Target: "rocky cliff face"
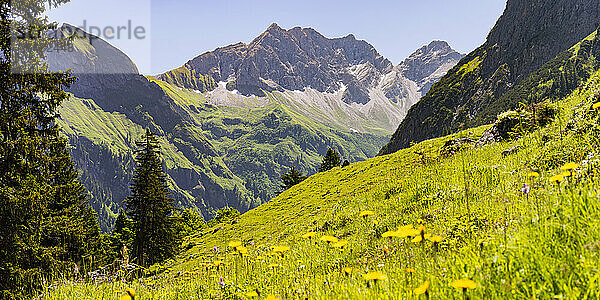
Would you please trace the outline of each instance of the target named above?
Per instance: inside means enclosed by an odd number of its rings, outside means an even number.
[[[369,88],[379,75],[389,72],[393,68],[392,63],[379,54],[369,43],[357,39],[352,35],[335,39],[326,38],[311,28],[302,28],[298,27],[287,30],[280,28],[277,24],[273,24],[262,34],[248,44],[241,43],[222,48],[199,56],[188,62],[185,67],[199,74],[208,75],[218,82],[234,82],[237,90],[246,95],[252,94],[262,96],[262,90],[270,91],[299,90],[310,87],[321,92],[333,92],[339,90],[342,85],[364,88]],[[350,67],[363,64],[367,65],[371,76],[367,78],[357,78]]]
[[[509,0],[504,12],[490,33],[485,43],[466,57],[434,86],[422,100],[412,107],[396,131],[388,145],[381,150],[380,154],[388,154],[409,146],[412,142],[416,142],[454,132],[461,126],[476,126],[493,120],[493,114],[484,118],[479,115],[490,106],[504,107],[495,103],[504,94],[545,63],[583,39],[600,25],[600,2],[593,0]]]
[[[422,47],[397,67],[378,53],[373,46],[350,35],[340,38],[328,39],[313,29],[296,27],[286,30],[273,23],[265,32],[248,44],[240,43],[217,49],[194,58],[180,68],[157,76],[158,79],[184,88],[194,89],[203,92],[218,90],[219,86],[203,84],[199,86],[194,83],[198,81],[207,82],[206,77],[215,82],[222,82],[227,89],[246,96],[265,96],[265,93],[295,91],[292,101],[302,106],[314,106],[332,116],[341,115],[336,110],[343,110],[344,119],[352,119],[358,114],[371,121],[375,121],[376,127],[386,131],[393,131],[411,106],[444,74],[459,61],[462,55],[453,50],[446,42],[436,41]],[[311,90],[325,96],[335,94],[333,101],[325,103],[311,93],[312,103],[305,103]],[[361,130],[355,124],[345,123],[346,127]],[[228,102],[225,98],[219,102]]]
[[[448,43],[444,41],[434,41],[429,44],[419,49],[412,54],[404,61],[396,67],[397,72],[408,79],[416,83],[420,87],[419,91],[423,96],[428,92],[432,85],[436,82],[461,60],[465,55],[459,53],[450,47]]]

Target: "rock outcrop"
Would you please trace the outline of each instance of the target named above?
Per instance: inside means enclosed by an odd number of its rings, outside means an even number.
[[[412,143],[440,136],[457,131],[461,125],[468,127],[493,122],[495,114],[486,114],[485,119],[479,115],[491,105],[504,107],[494,102],[544,64],[583,39],[595,30],[600,24],[600,2],[593,0],[508,0],[506,9],[490,33],[485,43],[461,60],[457,66],[452,69],[429,91],[425,97],[412,107],[394,134],[389,144],[380,151],[380,155],[392,153],[400,149],[408,147]]]

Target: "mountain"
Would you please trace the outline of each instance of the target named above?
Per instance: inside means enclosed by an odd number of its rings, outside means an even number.
[[[491,122],[502,109],[514,107],[514,103],[505,106],[502,96],[547,62],[583,39],[600,26],[600,2],[592,0],[562,0],[558,1],[542,0],[509,0],[504,12],[488,36],[484,44],[466,56],[437,83],[431,89],[417,104],[412,107],[397,129],[389,143],[380,151],[380,155],[392,153],[413,143],[457,131],[462,126],[471,127]]]
[[[401,298],[409,298],[422,293],[440,298],[504,299],[599,298],[597,265],[600,235],[600,201],[598,180],[600,117],[600,29],[597,29],[541,65],[493,103],[511,106],[520,101],[533,104],[497,117],[496,122],[421,142],[399,151],[317,174],[296,185],[268,202],[240,216],[218,220],[185,239],[182,244],[183,253],[167,263],[150,268],[148,277],[133,284],[138,295],[168,296],[174,294],[186,298],[198,298],[198,286],[204,287],[202,294],[217,298],[237,294],[255,297],[259,294],[283,298],[328,299],[332,297],[378,299],[394,294]],[[96,298],[108,298],[115,293],[111,282],[98,289],[98,282],[60,283],[52,292],[58,295],[79,295],[87,293]],[[516,116],[515,122],[507,127],[502,141],[486,138],[504,124],[508,115]],[[461,88],[453,80],[443,79],[429,91],[442,90],[441,84],[451,83],[449,90]],[[477,69],[480,62],[458,67],[466,77]],[[232,241],[243,246],[235,250]],[[490,110],[506,110],[489,105]]]
[[[369,126],[386,131],[393,131],[411,106],[428,90],[432,83],[437,80],[463,57],[449,46],[446,42],[436,41],[418,50],[398,66],[394,67],[391,62],[379,54],[373,46],[351,35],[332,39],[325,37],[313,29],[297,27],[287,30],[273,23],[265,32],[248,44],[239,43],[205,53],[187,62],[184,66],[157,76],[157,79],[185,88],[206,92],[217,90],[227,90],[248,97],[282,93],[293,102],[298,103],[298,109],[312,118],[319,118],[314,111],[309,111],[308,107],[312,106],[322,114],[327,114],[321,121],[361,131],[370,131],[362,123],[369,122]],[[212,96],[219,103],[229,103],[229,93],[219,92],[220,96]]]
[[[431,81],[435,81],[460,55],[443,42],[435,42],[420,49],[397,68],[376,52],[372,46],[351,36],[339,39],[327,39],[311,29],[284,30],[274,25],[250,44],[237,44],[204,54],[175,70],[153,77],[138,74],[135,64],[123,53],[105,41],[66,24],[60,28],[59,35],[77,35],[72,51],[48,54],[49,68],[55,71],[71,69],[78,80],[69,90],[73,97],[61,106],[59,123],[70,143],[72,156],[90,193],[91,203],[98,214],[103,230],[109,230],[128,192],[128,186],[133,173],[135,142],[148,127],[159,136],[170,188],[179,207],[197,208],[207,220],[220,208],[233,207],[243,212],[271,200],[280,188],[280,176],[293,166],[305,173],[314,174],[318,169],[322,155],[330,148],[336,149],[344,158],[352,162],[362,161],[374,156],[389,139],[394,126]],[[384,94],[386,86],[397,88],[397,92],[388,90],[389,98]],[[362,98],[356,91],[364,90],[367,98]]]

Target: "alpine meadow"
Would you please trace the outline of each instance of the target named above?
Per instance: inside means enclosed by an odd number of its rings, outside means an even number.
[[[81,0],[0,0],[0,299],[600,299],[600,60],[600,2],[596,0],[521,0],[426,2],[383,1],[368,7],[351,0],[346,3],[277,3],[269,0],[202,3],[154,1],[108,2],[101,6]],[[488,36],[476,36],[471,21],[487,25]],[[411,54],[396,64],[384,56],[406,52],[406,44]],[[152,72],[142,62],[152,45]],[[495,1],[501,14],[487,20]],[[144,12],[149,12],[146,28],[138,24]],[[407,26],[417,15],[424,24]],[[129,31],[128,41],[120,40],[121,30]],[[114,25],[122,17],[130,27]],[[226,44],[251,35],[250,41]],[[84,26],[74,26],[71,20],[83,20]]]

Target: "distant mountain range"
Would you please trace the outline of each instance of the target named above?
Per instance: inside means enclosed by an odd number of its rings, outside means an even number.
[[[264,97],[268,94],[283,95],[298,104],[297,108],[314,118],[361,132],[375,129],[386,131],[395,129],[410,107],[442,76],[464,56],[451,48],[446,42],[436,41],[419,49],[398,66],[394,67],[391,62],[379,54],[373,46],[350,35],[342,38],[328,39],[313,29],[296,27],[288,30],[283,29],[273,23],[265,32],[248,44],[240,43],[221,48],[203,54],[187,62],[184,66],[157,76],[158,79],[180,87],[192,89],[202,92],[218,91],[211,98],[214,104],[232,105],[232,94],[239,99],[253,96]],[[318,112],[308,112],[309,107],[316,107]],[[341,113],[343,118],[335,117]]]
[[[249,44],[239,43],[200,55],[181,67],[155,77],[139,75],[134,63],[123,53],[101,39],[79,39],[74,42],[74,52],[47,53],[51,71],[72,69],[78,80],[69,90],[74,96],[60,107],[60,124],[70,142],[73,159],[82,173],[82,180],[91,193],[91,202],[100,217],[102,228],[108,231],[127,193],[133,170],[133,150],[145,127],[149,128],[160,137],[169,183],[179,206],[197,208],[209,219],[221,207],[234,207],[243,212],[271,199],[280,188],[280,176],[293,166],[308,174],[317,172],[321,157],[329,147],[336,149],[344,159],[354,162],[373,157],[387,141],[408,110],[431,86],[463,57],[445,42],[435,41],[419,49],[397,67],[383,57],[369,44],[350,35],[342,38],[330,39],[309,28],[283,29],[274,24]],[[80,30],[64,24],[59,30],[66,34]]]

